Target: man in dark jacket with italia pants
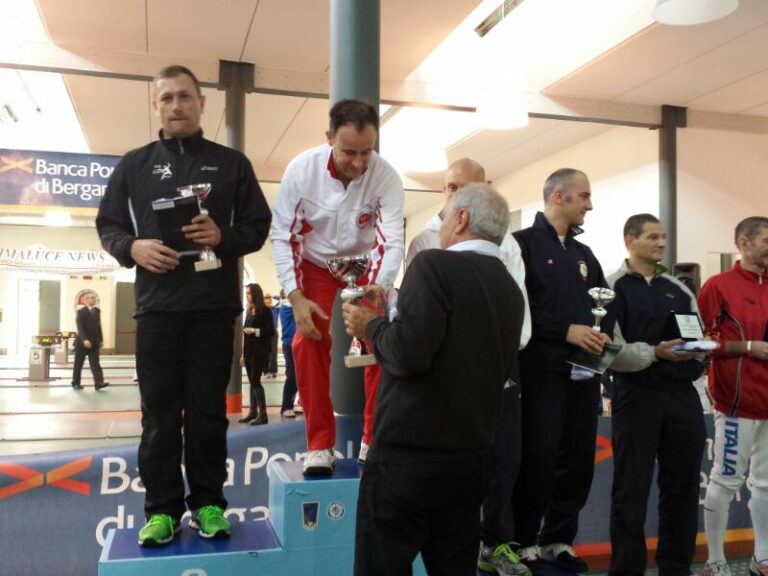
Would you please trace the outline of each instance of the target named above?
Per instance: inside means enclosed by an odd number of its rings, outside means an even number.
[[[614,342],[625,345],[611,366],[616,371],[613,390],[612,439],[614,457],[610,531],[612,548],[610,576],[642,576],[646,570],[647,554],[644,526],[651,483],[657,462],[659,491],[657,567],[660,576],[689,576],[695,551],[698,520],[700,471],[705,439],[705,424],[699,395],[692,382],[702,374],[705,366],[695,355],[674,352],[673,348],[681,343],[674,315],[686,318],[697,313],[696,298],[684,284],[666,272],[658,262],[663,258],[666,241],[664,227],[654,215],[640,214],[629,217],[625,225],[624,238],[630,256],[618,271],[607,279],[617,295],[611,307],[616,317]]]
[[[139,531],[139,545],[154,546],[170,543],[181,529],[179,520],[187,507],[191,512],[190,526],[204,538],[224,538],[231,532],[224,514],[227,504],[223,494],[226,471],[226,390],[232,365],[235,318],[242,312],[241,291],[238,276],[238,258],[261,248],[268,234],[271,214],[248,159],[241,153],[204,139],[199,126],[205,100],[193,72],[181,66],[163,68],[153,83],[153,104],[162,124],[159,140],[125,154],[112,175],[95,222],[104,248],[125,267],[136,267],[137,368],[142,408],[142,436],[139,448],[139,474],[146,489],[145,506],[146,525]],[[206,196],[199,196],[205,211],[180,228],[183,235],[201,249],[208,245],[222,265],[218,268],[196,271],[195,256],[184,256],[161,241],[161,231],[153,209],[153,200],[180,196],[178,188],[195,184],[210,184]],[[181,467],[183,453],[189,492],[185,503],[185,487]]]
[[[607,287],[602,269],[589,248],[576,240],[586,213],[592,209],[590,182],[583,172],[565,167],[549,175],[544,186],[545,211],[537,213],[533,226],[513,234],[520,246],[526,269],[526,282],[532,319],[532,335],[527,347],[520,353],[522,408],[522,460],[513,498],[515,535],[521,546],[519,556],[535,574],[545,571],[543,560],[555,562],[564,569],[577,572],[587,571],[588,565],[575,554],[571,546],[578,530],[578,515],[588,497],[593,475],[599,389],[599,376],[573,368],[567,361],[581,350],[599,355],[611,339],[606,333],[593,330],[595,304],[587,291],[594,287]],[[602,330],[612,330],[607,317],[602,324]]]

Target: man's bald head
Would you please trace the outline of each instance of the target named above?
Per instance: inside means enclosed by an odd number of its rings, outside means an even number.
[[[484,167],[477,162],[468,158],[463,158],[455,161],[450,165],[445,175],[443,191],[448,198],[454,193],[467,185],[471,183],[486,183]]]

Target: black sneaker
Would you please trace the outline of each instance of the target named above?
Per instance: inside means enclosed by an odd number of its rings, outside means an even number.
[[[571,546],[563,543],[554,543],[556,544],[539,545],[539,557],[545,560],[555,563],[561,568],[568,571],[578,573],[586,573],[589,569],[588,563],[578,556],[576,554]]]
[[[107,382],[101,382],[103,383],[99,383],[95,384],[95,390],[98,391],[109,386],[110,384]]]
[[[72,388],[75,390],[83,390],[83,386],[81,384],[72,382]]]

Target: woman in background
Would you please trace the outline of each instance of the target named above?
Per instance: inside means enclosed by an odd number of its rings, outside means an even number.
[[[248,414],[238,421],[255,425],[266,424],[268,421],[264,388],[261,382],[261,376],[269,361],[270,349],[270,344],[275,331],[270,307],[265,306],[263,292],[259,284],[248,284],[246,295],[247,301],[246,317],[243,330],[244,335],[243,352],[240,364],[245,366],[250,384],[250,409]]]

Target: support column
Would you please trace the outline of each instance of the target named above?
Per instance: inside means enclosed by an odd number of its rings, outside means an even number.
[[[378,110],[380,94],[380,0],[331,0],[330,77],[330,106],[342,99],[366,100]],[[348,352],[351,338],[346,335],[341,314],[341,302],[337,293],[331,324],[331,331],[333,342],[331,353],[331,394],[334,410],[340,414],[362,414],[364,405],[363,368],[349,369],[344,366],[343,358]]]
[[[662,105],[662,124],[659,130],[659,218],[665,227],[667,235],[667,246],[663,263],[669,270],[677,260],[677,128],[686,127],[686,109],[681,107]]]
[[[219,83],[218,88],[225,91],[225,145],[244,153],[245,137],[245,95],[253,90],[254,82],[254,64],[226,61],[219,61]],[[227,389],[227,413],[234,414],[242,412],[242,370],[239,361],[242,354],[243,338],[241,327],[243,322],[242,313],[235,320],[234,346],[230,378]],[[238,285],[242,293],[243,277],[243,258],[238,258]]]
[[[380,93],[380,0],[331,0],[330,77],[330,104],[348,98],[368,100],[378,110]]]

